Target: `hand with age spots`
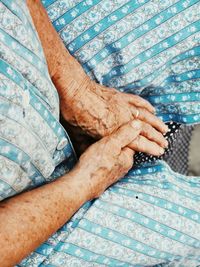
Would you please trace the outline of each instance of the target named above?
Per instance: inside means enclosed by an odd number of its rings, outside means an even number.
[[[72,139],[75,138],[74,142],[76,145],[77,151],[81,152],[84,150],[79,151],[83,143],[87,146],[90,144],[86,141],[92,142],[86,135],[84,138],[84,132],[95,138],[100,138],[108,135],[114,132],[123,125],[134,119],[138,113],[137,119],[141,121],[143,128],[140,134],[140,150],[136,149],[136,151],[145,152],[146,140],[152,141],[161,147],[166,148],[168,144],[163,135],[167,130],[167,126],[153,114],[154,110],[150,103],[138,96],[129,94],[122,93],[114,89],[100,85],[92,81],[88,77],[81,87],[75,90],[73,95],[69,100],[69,94],[61,96],[61,112],[64,119],[74,126],[78,126],[80,129],[71,127],[72,135]]]
[[[93,136],[102,139],[91,146],[81,157],[75,168],[61,177],[50,183],[45,184],[35,189],[24,192],[0,203],[0,231],[1,235],[0,242],[1,247],[0,254],[0,266],[15,266],[43,243],[67,222],[80,207],[89,200],[98,197],[108,187],[120,179],[133,165],[133,158],[135,151],[141,151],[155,155],[159,155],[164,152],[163,147],[167,144],[162,135],[165,130],[165,125],[152,114],[153,110],[149,104],[140,98],[120,93],[114,89],[110,89],[97,84],[88,78],[78,63],[67,51],[53,28],[43,7],[40,0],[26,0],[27,4],[42,44],[51,77],[58,91],[61,102],[61,110],[64,118],[73,124],[79,126]],[[139,109],[138,119],[132,120],[138,113]]]
[[[108,187],[117,181],[127,173],[132,167],[134,163],[134,157],[135,151],[143,151],[157,156],[161,155],[165,151],[155,142],[151,141],[147,138],[141,137],[141,133],[146,132],[146,124],[138,120],[134,120],[123,126],[109,136],[103,138],[88,148],[85,152],[80,158],[79,162],[76,168],[83,178],[88,185],[91,193],[90,197],[91,199],[99,197]],[[154,130],[151,138],[157,141],[158,137],[156,131]]]
[[[130,94],[122,93],[112,88],[108,88],[93,81],[86,75],[83,69],[76,59],[70,55],[50,22],[47,14],[39,0],[27,0],[28,7],[42,44],[46,58],[50,75],[60,97],[60,105],[62,117],[71,124],[82,129],[86,133],[95,138],[101,138],[115,132],[118,128],[132,120],[136,117],[145,123],[145,130],[141,132],[141,139],[146,138],[152,141],[151,137],[155,131],[160,138],[156,139],[156,143],[164,148],[167,144],[162,135],[168,130],[164,123],[154,115],[154,109],[150,103],[138,96]]]
[[[78,126],[90,135],[96,138],[100,138],[108,135],[116,131],[119,127],[136,118],[150,125],[162,134],[167,131],[167,126],[158,118],[154,114],[155,109],[153,107],[150,103],[139,96],[120,92],[115,89],[103,86],[91,80],[87,76],[81,84],[76,83],[74,90],[73,96],[69,97],[67,90],[71,91],[70,87],[64,89],[64,82],[61,90],[67,92],[61,96],[61,111],[63,118],[73,125]],[[57,84],[55,80],[53,81]]]

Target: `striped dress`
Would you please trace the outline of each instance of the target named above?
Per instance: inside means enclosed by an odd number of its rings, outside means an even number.
[[[44,5],[53,24],[68,49],[80,62],[89,76],[102,84],[116,88],[121,91],[137,94],[147,99],[156,107],[158,116],[165,121],[171,120],[189,125],[200,122],[200,72],[199,68],[200,42],[200,3],[196,0],[133,0],[42,0]],[[87,203],[57,232],[18,265],[27,267],[46,266],[78,267],[83,266],[176,266],[195,267],[200,265],[200,177],[189,177],[173,172],[165,162],[159,161],[154,164],[132,169],[124,178],[110,188],[98,199]],[[76,161],[72,145],[66,133],[58,121],[59,111],[58,96],[49,77],[43,52],[24,0],[0,0],[0,7],[0,139],[0,195],[2,199],[53,180],[72,168]]]

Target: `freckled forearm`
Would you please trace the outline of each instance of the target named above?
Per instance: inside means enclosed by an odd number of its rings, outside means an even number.
[[[68,221],[73,214],[88,200],[90,199],[90,192],[86,181],[80,173],[79,169],[76,169],[56,181],[20,195],[0,203],[0,266],[12,266],[19,262],[46,240],[64,224]]]
[[[60,61],[64,55],[67,59],[69,58],[70,60],[71,57],[69,53],[68,53],[58,35],[53,27],[43,6],[40,1],[41,0],[27,0],[27,6],[31,15],[34,24],[40,39],[46,58],[47,61],[50,74],[52,75],[55,73],[56,69],[60,63]]]
[[[70,100],[73,96],[74,91],[78,88],[80,84],[84,83],[88,78],[81,66],[75,58],[68,52],[59,36],[55,30],[49,19],[45,9],[39,0],[26,0],[28,8],[32,17],[33,21],[41,42],[45,55],[47,62],[49,73],[59,93],[61,98],[63,94],[68,95]]]

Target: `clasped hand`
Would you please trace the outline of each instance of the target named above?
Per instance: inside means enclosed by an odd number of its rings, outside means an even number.
[[[154,115],[154,108],[145,100],[138,96],[118,92],[116,89],[107,88],[92,81],[74,93],[69,112],[62,99],[61,106],[62,115],[70,122],[74,125],[80,127],[86,132],[92,136],[97,138],[101,138],[101,140],[90,146],[80,158],[77,168],[80,168],[83,177],[90,177],[87,182],[91,192],[91,198],[99,197],[105,189],[124,176],[134,164],[134,155],[136,151],[143,152],[157,156],[164,154],[164,149],[168,144],[163,135],[168,130],[163,122]]]

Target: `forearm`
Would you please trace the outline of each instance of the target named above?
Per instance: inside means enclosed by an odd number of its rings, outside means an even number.
[[[7,200],[0,203],[0,266],[12,266],[19,262],[46,240],[64,224],[68,221],[73,214],[88,200],[90,199],[90,192],[86,180],[83,180],[79,170],[77,168],[68,174],[51,183]]]
[[[46,12],[46,11],[40,1],[41,0],[27,0],[27,4],[42,45],[48,65],[49,73],[58,91],[60,98],[64,94],[66,99],[66,93],[69,99],[69,100],[73,98],[73,94],[75,94],[80,85],[87,81],[88,77],[85,73],[81,66],[75,58],[70,55],[56,31],[50,21]]]

